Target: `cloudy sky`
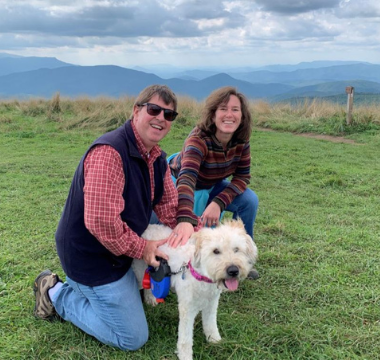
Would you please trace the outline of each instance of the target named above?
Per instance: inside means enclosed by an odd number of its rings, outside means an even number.
[[[296,64],[303,61],[326,60],[358,60],[380,64],[380,0],[158,0],[0,0],[0,51],[25,56],[51,56],[73,64],[84,65],[112,64],[127,67],[166,64],[179,67],[256,66],[275,64]]]

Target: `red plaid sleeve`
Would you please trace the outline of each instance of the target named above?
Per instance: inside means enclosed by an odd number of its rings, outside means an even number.
[[[123,222],[120,215],[124,208],[125,203],[122,195],[125,181],[121,157],[115,149],[107,145],[101,145],[93,148],[88,154],[84,163],[84,211],[85,225],[90,232],[111,252],[117,256],[124,255],[134,258],[141,258],[146,244],[146,240],[142,239]]]

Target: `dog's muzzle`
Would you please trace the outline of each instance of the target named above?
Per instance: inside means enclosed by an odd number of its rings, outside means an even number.
[[[237,267],[238,266],[232,265],[228,267],[227,270],[226,269],[228,275],[232,277],[237,277],[239,274],[239,268]]]
[[[237,290],[239,283],[238,277],[240,272],[238,267],[234,265],[230,265],[226,270],[226,274],[228,275],[228,278],[223,281],[224,285],[228,291],[233,291]]]

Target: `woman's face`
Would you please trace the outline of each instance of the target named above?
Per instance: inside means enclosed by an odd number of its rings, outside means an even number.
[[[231,139],[234,133],[238,128],[241,123],[242,117],[241,104],[239,99],[236,95],[231,95],[227,103],[220,104],[217,109],[214,116],[214,122],[216,126],[216,136],[220,141],[223,138],[227,138]]]

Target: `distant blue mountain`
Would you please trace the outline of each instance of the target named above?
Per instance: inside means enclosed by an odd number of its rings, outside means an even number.
[[[49,57],[20,57],[13,55],[1,53],[0,56],[0,76],[9,74],[14,73],[35,70],[43,68],[56,68],[64,66],[72,65],[61,61],[55,58]]]
[[[61,95],[69,97],[86,96],[92,97],[101,96],[117,97],[137,95],[142,89],[151,84],[168,84],[178,95],[189,96],[201,101],[217,88],[228,85],[236,87],[250,99],[262,99],[270,101],[280,101],[284,99],[304,97],[323,97],[344,94],[346,86],[354,86],[356,92],[371,94],[380,94],[380,65],[365,63],[348,62],[336,63],[333,67],[331,62],[300,63],[297,70],[289,71],[275,71],[263,70],[240,72],[235,69],[230,69],[229,73],[210,70],[193,70],[178,73],[179,77],[164,78],[150,72],[134,70],[111,65],[103,66],[77,66],[65,63],[53,58],[19,57],[0,53],[0,98],[21,98],[38,97],[49,98],[59,91]],[[285,66],[280,65],[276,68],[268,67],[278,70]]]
[[[176,79],[163,79],[155,75],[115,66],[68,66],[55,69],[42,69],[11,74],[0,77],[0,97],[51,97],[57,92],[64,96],[73,97],[83,95],[92,96],[105,96],[118,97],[126,95],[135,96],[145,87],[152,84],[165,84],[172,88],[178,95],[190,96],[196,99],[203,99],[213,90],[219,87],[227,85],[235,86],[249,98],[265,98],[279,94],[292,89],[292,86],[279,84],[255,84],[235,79],[226,74],[219,74],[200,81]]]
[[[185,79],[187,79],[202,80],[208,78],[208,77],[216,75],[220,73],[219,71],[203,70],[186,70],[188,71],[184,71],[177,74],[176,75],[175,77]]]
[[[311,62],[302,62],[297,64],[291,65],[269,65],[258,68],[252,71],[268,70],[274,72],[285,72],[294,71],[302,69],[315,69],[335,66],[350,65],[363,63],[366,64],[371,64],[367,62],[355,61],[313,61]]]
[[[0,58],[21,58],[22,56],[12,54],[4,53],[0,53]]]
[[[236,78],[255,83],[267,83],[276,82],[296,86],[305,85],[305,82],[312,84],[327,82],[349,80],[363,80],[380,82],[380,65],[364,63],[347,65],[333,66],[311,69],[299,69],[294,71],[274,72],[266,70],[260,71],[254,71],[246,73],[236,73],[232,75]]]
[[[155,74],[165,79],[174,78],[201,80],[213,75],[220,73],[227,73],[233,77],[237,74],[243,74],[260,71],[281,72],[286,72],[295,71],[301,69],[315,69],[336,66],[359,64],[363,63],[368,64],[370,63],[359,61],[313,61],[311,62],[302,62],[297,64],[287,65],[270,65],[264,66],[228,67],[215,67],[211,68],[209,67],[193,69],[183,69],[167,65],[159,65],[147,67],[135,67],[132,69]],[[244,74],[243,77],[238,77],[244,80]]]
[[[380,83],[362,80],[347,80],[345,81],[328,82],[315,85],[298,88],[293,89],[279,95],[273,97],[271,101],[279,101],[287,99],[302,97],[307,97],[311,98],[320,97],[327,97],[339,94],[345,94],[345,88],[348,86],[354,86],[354,93],[365,93],[380,94]]]

